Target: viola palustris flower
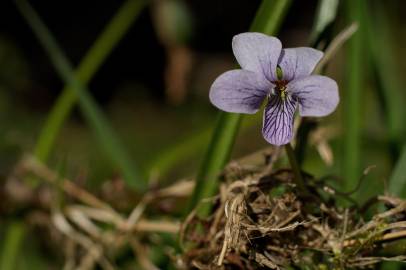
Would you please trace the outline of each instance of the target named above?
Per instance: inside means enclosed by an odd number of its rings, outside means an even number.
[[[293,136],[293,126],[294,114],[298,105],[300,115],[318,117],[327,115],[334,111],[339,101],[338,87],[335,81],[327,77],[318,75],[310,75],[323,55],[322,51],[306,47],[283,49],[281,43],[277,38],[258,33],[242,33],[234,37],[232,41],[233,52],[242,69],[228,71],[219,76],[214,82],[210,90],[210,99],[213,104],[220,109],[227,112],[252,114],[257,112],[264,100],[268,100],[264,111],[262,132],[265,139],[270,143],[276,145],[281,145],[289,143]]]

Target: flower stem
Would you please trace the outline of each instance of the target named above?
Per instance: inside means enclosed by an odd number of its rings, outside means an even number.
[[[310,194],[310,193],[306,185],[305,184],[300,168],[297,161],[292,147],[290,143],[289,143],[285,145],[285,149],[292,169],[295,177],[294,176],[294,180],[300,190],[305,194]]]

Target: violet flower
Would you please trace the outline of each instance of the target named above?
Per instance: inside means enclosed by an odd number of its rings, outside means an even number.
[[[306,47],[283,49],[281,43],[277,38],[258,33],[243,33],[235,36],[232,41],[233,52],[242,69],[228,71],[219,76],[214,82],[210,90],[210,99],[213,104],[220,109],[227,112],[252,114],[257,112],[263,101],[267,98],[267,104],[264,111],[262,132],[265,139],[273,145],[283,145],[292,141],[294,114],[298,105],[300,116],[313,116],[318,117],[327,115],[334,111],[339,101],[338,87],[335,81],[327,77],[318,75],[310,75],[323,55],[322,51]]]

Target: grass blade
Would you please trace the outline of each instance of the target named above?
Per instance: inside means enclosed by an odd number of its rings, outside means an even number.
[[[280,27],[287,12],[291,4],[292,0],[263,0],[258,10],[250,28],[250,32],[261,32],[270,35],[275,35]]]
[[[49,31],[36,12],[26,0],[15,0],[16,4],[19,10],[29,25],[48,54],[60,76],[75,92],[79,99],[79,104],[85,118],[93,130],[96,136],[106,153],[111,159],[115,166],[118,166],[122,173],[127,184],[131,187],[141,190],[145,189],[146,185],[146,180],[140,176],[135,168],[133,163],[111,127],[94,101],[88,93],[87,88],[76,78],[69,60],[67,59]]]
[[[21,244],[24,238],[25,233],[25,229],[23,223],[14,222],[9,225],[6,231],[6,235],[5,239],[3,243],[2,252],[0,259],[0,270],[13,270],[17,268],[16,266]]]
[[[315,44],[317,40],[318,40],[320,36],[326,29],[329,25],[333,23],[336,17],[339,1],[337,0],[319,0],[316,15],[313,26],[311,35],[310,36],[310,44]]]
[[[228,160],[235,140],[242,117],[238,114],[235,114],[220,112],[214,133],[209,145],[202,164],[196,179],[196,186],[191,201],[191,209],[202,199],[211,196],[217,188],[218,174]],[[201,208],[203,216],[208,209]]]
[[[399,159],[395,167],[390,179],[389,186],[389,192],[393,195],[394,195],[398,196],[402,198],[406,198],[406,144],[402,147],[402,151]]]
[[[350,190],[355,186],[361,173],[360,169],[361,149],[361,132],[362,128],[361,117],[363,110],[361,96],[364,66],[362,66],[362,48],[364,25],[362,16],[363,0],[355,1],[347,0],[345,4],[349,22],[351,23],[355,21],[359,23],[359,31],[348,41],[346,69],[346,78],[347,84],[343,95],[344,117],[344,124],[343,128],[346,132],[344,140],[343,167],[343,171],[344,181],[343,185],[345,190]]]
[[[406,99],[403,93],[402,82],[400,75],[397,71],[393,53],[394,51],[393,46],[394,42],[388,15],[385,11],[386,6],[379,1],[374,1],[372,13],[370,7],[366,5],[365,10],[370,13],[365,16],[369,26],[366,30],[374,71],[377,81],[377,89],[380,103],[383,109],[386,120],[390,144],[394,160],[396,160],[405,137],[405,133],[404,116],[406,113],[404,104]]]
[[[81,62],[75,74],[77,79],[84,84],[88,83],[111,52],[126,33],[144,6],[145,6],[146,0],[127,0],[119,9],[90,49]],[[53,107],[49,115],[41,132],[34,150],[35,154],[40,160],[45,162],[48,158],[58,133],[77,100],[77,97],[74,90],[68,86],[65,86]]]
[[[196,179],[196,186],[190,202],[190,208],[193,208],[201,199],[212,196],[218,185],[218,175],[221,170],[228,160],[241,122],[242,116],[238,114],[233,114],[221,112],[220,113],[216,126],[201,167]],[[271,35],[275,34],[281,23],[291,2],[290,0],[264,0],[259,8],[250,30],[254,32],[262,32]],[[200,211],[201,216],[207,214],[208,208],[202,207]]]

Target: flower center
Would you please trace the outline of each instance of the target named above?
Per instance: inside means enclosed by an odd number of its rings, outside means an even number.
[[[283,99],[281,100],[285,100],[286,96],[287,88],[288,81],[286,80],[276,80],[278,81],[273,81],[274,85],[275,84],[274,90],[276,95],[280,96]]]
[[[287,80],[283,80],[283,72],[280,66],[277,66],[276,71],[277,76],[277,80],[272,82],[275,84],[274,90],[276,95],[280,96],[282,100],[285,100],[286,96],[286,91],[288,82]]]

